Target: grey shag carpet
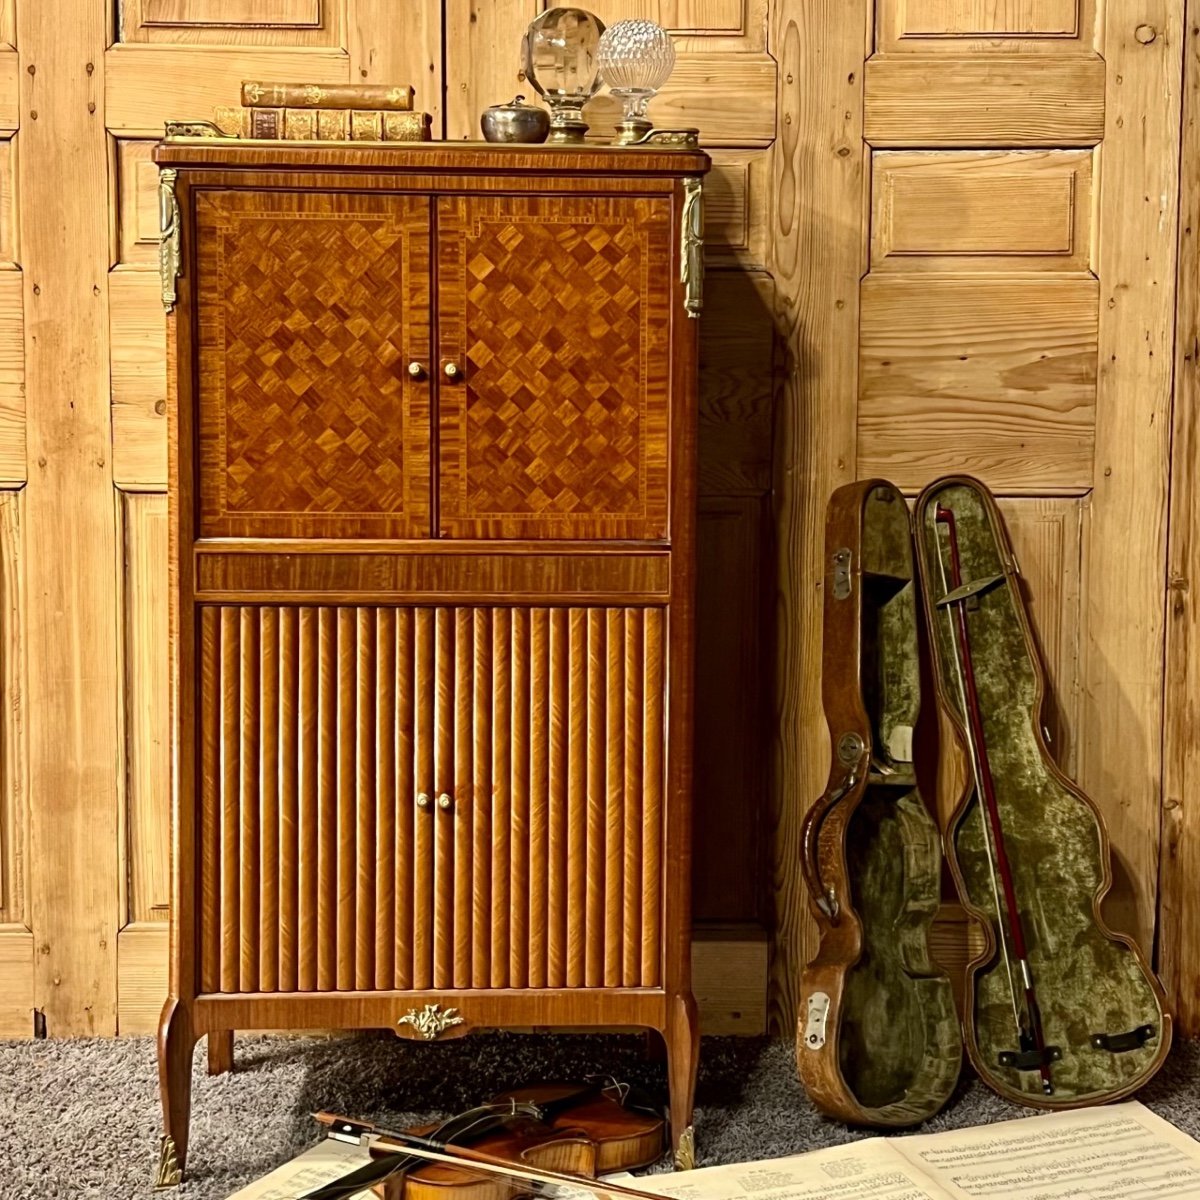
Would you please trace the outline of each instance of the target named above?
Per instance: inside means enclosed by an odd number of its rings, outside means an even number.
[[[317,1139],[311,1113],[324,1107],[400,1125],[435,1118],[478,1102],[505,1086],[540,1080],[575,1078],[602,1070],[663,1090],[664,1065],[646,1057],[642,1038],[495,1034],[422,1047],[385,1034],[346,1038],[239,1037],[234,1073],[210,1079],[197,1049],[188,1181],[176,1194],[180,1200],[218,1200],[283,1162]],[[76,1197],[121,1200],[150,1197],[160,1127],[154,1045],[149,1037],[114,1040],[0,1042],[0,1197],[6,1200]],[[791,1045],[759,1039],[704,1039],[697,1099],[696,1142],[700,1165],[777,1156],[839,1143],[863,1135],[817,1115],[796,1081]],[[1163,1072],[1138,1098],[1193,1136],[1200,1137],[1200,1042],[1178,1046]],[[978,1081],[965,1077],[948,1108],[921,1129],[934,1131],[1031,1114],[993,1096]]]

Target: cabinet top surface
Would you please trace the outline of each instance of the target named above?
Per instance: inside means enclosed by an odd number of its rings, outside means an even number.
[[[153,156],[158,166],[221,169],[289,169],[389,172],[425,172],[490,174],[604,175],[637,177],[698,175],[707,172],[712,162],[703,151],[626,148],[602,145],[562,146],[468,142],[381,143],[288,142],[229,138],[172,138],[159,143]]]

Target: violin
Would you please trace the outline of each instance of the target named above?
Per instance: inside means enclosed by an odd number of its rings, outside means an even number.
[[[542,1192],[551,1182],[580,1181],[605,1173],[649,1165],[663,1154],[667,1122],[661,1113],[630,1086],[612,1081],[604,1084],[550,1084],[514,1089],[437,1125],[392,1132],[370,1124],[326,1113],[316,1114],[316,1119],[330,1128],[332,1136],[355,1141],[368,1134],[376,1135],[371,1147],[372,1162],[348,1176],[316,1190],[305,1200],[345,1200],[370,1187],[381,1200],[502,1200]]]

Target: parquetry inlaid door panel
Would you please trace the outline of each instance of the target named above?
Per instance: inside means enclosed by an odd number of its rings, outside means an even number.
[[[440,362],[460,369],[456,381],[442,381],[439,398],[439,525],[442,535],[455,537],[558,538],[593,537],[660,539],[667,535],[671,217],[668,198],[469,196],[438,199],[437,302]]]
[[[207,993],[457,988],[658,986],[661,978],[660,893],[664,817],[665,615],[659,608],[330,607],[204,606],[200,614],[200,988]]]
[[[251,191],[203,191],[196,197],[201,527],[202,536],[411,537],[429,534],[429,380],[408,375],[409,362],[429,363],[430,202],[427,197]]]

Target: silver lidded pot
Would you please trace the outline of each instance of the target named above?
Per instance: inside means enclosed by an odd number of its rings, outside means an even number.
[[[486,141],[494,143],[541,143],[546,140],[550,127],[550,115],[545,108],[525,103],[525,96],[519,95],[509,102],[488,107],[481,115],[481,129]]]

